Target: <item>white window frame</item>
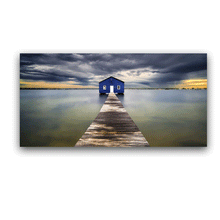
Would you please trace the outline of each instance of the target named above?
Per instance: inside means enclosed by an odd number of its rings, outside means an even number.
[[[120,90],[120,85],[117,85],[117,90]]]
[[[103,90],[106,90],[106,85],[103,85]]]

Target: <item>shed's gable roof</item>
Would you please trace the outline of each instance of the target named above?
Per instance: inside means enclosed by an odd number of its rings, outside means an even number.
[[[113,78],[124,83],[124,81],[118,79],[112,76],[109,77],[99,82],[100,83],[108,79]]]

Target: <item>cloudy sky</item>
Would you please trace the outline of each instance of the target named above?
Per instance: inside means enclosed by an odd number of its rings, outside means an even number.
[[[92,53],[90,54],[20,54],[20,84],[21,88],[94,88],[98,87],[98,83],[109,76],[113,76],[125,82],[125,88],[165,88],[170,87],[183,88],[181,87],[190,88],[207,88],[207,54],[121,54],[104,54],[106,53],[96,54]]]

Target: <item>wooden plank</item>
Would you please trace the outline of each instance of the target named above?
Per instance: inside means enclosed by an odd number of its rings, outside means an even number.
[[[143,135],[140,131],[137,126],[127,112],[120,101],[114,93],[110,93],[107,98],[105,102],[98,115],[83,135],[76,144],[75,147],[145,147],[150,146],[146,140]]]

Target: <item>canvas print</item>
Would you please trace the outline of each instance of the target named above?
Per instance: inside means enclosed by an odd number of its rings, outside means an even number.
[[[207,146],[207,53],[202,53],[160,53],[150,54],[144,53],[40,53],[20,53],[20,147],[27,147],[202,147]]]

